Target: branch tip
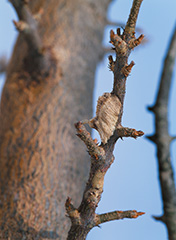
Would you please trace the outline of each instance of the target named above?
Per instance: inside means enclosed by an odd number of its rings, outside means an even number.
[[[134,61],[131,61],[131,63],[129,65],[127,64],[123,67],[121,71],[122,73],[122,75],[123,73],[126,78],[130,73],[132,68],[135,64]]]
[[[149,106],[147,107],[148,111],[154,112],[154,106]]]
[[[95,216],[95,220],[96,226],[103,223],[115,220],[121,220],[119,219],[129,218],[134,219],[146,213],[144,212],[138,212],[135,210],[129,210],[127,211],[115,211],[111,212],[98,215],[97,213]]]
[[[132,210],[134,211],[134,215],[133,218],[136,218],[145,214],[145,212],[137,212],[136,210]]]
[[[74,125],[77,130],[80,130],[81,126],[83,125],[81,121],[79,121],[74,124]]]
[[[165,216],[163,215],[161,216],[152,216],[156,221],[160,221],[164,223],[165,223]]]
[[[144,132],[140,130],[138,131],[132,128],[123,127],[119,127],[118,129],[117,127],[117,131],[118,137],[122,138],[123,137],[131,137],[137,139],[135,138],[140,137],[144,135]]]
[[[113,58],[111,54],[108,58],[110,63],[111,62],[113,61]]]
[[[71,203],[71,198],[69,197],[67,197],[65,204],[66,209],[70,210],[73,206]]]
[[[121,32],[120,28],[117,28],[117,35],[120,36],[121,36]]]
[[[132,39],[129,43],[129,47],[132,49],[136,47],[141,44],[142,40],[143,40],[144,36],[142,33],[136,40],[136,38],[132,38]]]
[[[110,33],[110,40],[113,41],[115,34],[113,30],[111,30]]]
[[[108,66],[111,71],[114,71],[115,63],[113,60],[113,58],[111,54],[108,58],[109,60],[109,65]]]
[[[147,135],[146,138],[154,143],[156,143],[156,136],[154,135]]]
[[[19,32],[25,32],[30,30],[30,28],[28,24],[26,22],[22,21],[18,21],[18,22],[14,20],[13,21],[13,22],[16,28]]]
[[[99,140],[95,138],[96,139],[93,139],[94,142],[97,146],[99,144],[98,141]]]
[[[72,213],[78,210],[75,208],[71,202],[71,198],[69,197],[68,197],[65,203],[65,207],[68,215],[71,216],[74,214]]]

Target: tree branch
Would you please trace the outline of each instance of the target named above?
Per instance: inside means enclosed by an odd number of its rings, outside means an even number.
[[[43,13],[42,9],[38,10],[40,11],[34,15],[33,16],[28,6],[28,0],[9,0],[15,9],[19,19],[19,21],[13,21],[14,24],[16,28],[19,32],[24,38],[27,44],[28,48],[27,60],[23,61],[27,63],[28,67],[28,69],[30,64],[31,68],[26,70],[32,72],[40,72],[49,68],[51,65],[52,60],[54,59],[53,54],[51,51],[51,47],[45,46],[43,46],[43,43],[41,38],[40,35],[38,27],[38,22],[41,18],[42,13]]]
[[[110,213],[106,213],[98,216],[95,211],[101,198],[101,195],[103,191],[104,180],[104,176],[114,160],[113,152],[116,141],[122,137],[131,137],[136,138],[145,134],[141,131],[137,131],[134,129],[122,127],[121,122],[123,110],[123,106],[126,87],[126,80],[134,64],[133,60],[128,66],[128,58],[134,45],[132,47],[132,40],[136,47],[140,42],[141,37],[138,39],[135,38],[134,32],[128,33],[128,37],[126,37],[125,32],[121,35],[119,29],[117,29],[117,35],[111,29],[110,36],[111,42],[114,46],[116,53],[116,57],[115,62],[110,55],[109,59],[109,67],[112,71],[114,75],[114,85],[112,93],[105,93],[99,97],[97,105],[96,116],[92,119],[76,123],[75,126],[79,137],[85,144],[91,157],[91,166],[89,176],[80,206],[76,209],[71,203],[71,199],[68,198],[65,205],[66,211],[72,222],[70,230],[68,234],[68,240],[72,240],[74,239],[81,240],[85,239],[89,231],[95,226],[106,221],[117,219],[121,219],[126,217],[131,218],[135,218],[145,213],[133,211],[117,211]],[[96,142],[95,142],[82,124],[88,123],[90,127],[94,128],[99,132],[101,139],[101,144],[98,146]],[[137,20],[137,16],[139,9],[139,1],[134,0],[133,6],[134,11],[131,11],[129,19],[133,18],[133,29]],[[135,14],[136,18],[133,17],[135,10]],[[138,7],[135,7],[136,3]]]
[[[159,169],[159,176],[162,195],[164,215],[160,218],[155,217],[156,220],[161,220],[165,223],[167,227],[170,240],[176,240],[176,192],[174,180],[173,170],[170,157],[170,143],[174,138],[169,135],[168,130],[168,103],[169,95],[171,87],[171,83],[176,55],[176,27],[174,30],[164,63],[163,70],[160,82],[159,90],[157,96],[156,102],[153,107],[149,107],[149,110],[153,112],[155,116],[155,134],[151,136],[148,136],[149,140],[153,141],[157,146],[157,153]]]
[[[125,28],[125,23],[123,22],[116,22],[108,20],[107,21],[107,25],[118,27]],[[143,31],[142,28],[138,27],[137,26],[135,30],[137,31],[135,32],[141,33]]]
[[[77,129],[77,136],[84,142],[88,149],[90,156],[94,156],[96,158],[102,158],[104,154],[104,151],[102,154],[102,148],[99,147],[95,141],[91,138],[90,133],[89,133],[81,122],[79,122],[75,124],[75,128]]]
[[[141,4],[143,0],[134,0],[133,3],[130,13],[127,23],[125,27],[125,35],[130,35],[135,33],[136,24],[139,11]]]
[[[28,1],[22,0],[10,0],[17,13],[19,20],[19,22],[14,21],[15,27],[16,25],[17,30],[23,34],[29,46],[30,50],[36,54],[40,54],[42,53],[41,48],[42,50],[42,41],[39,34],[37,26],[37,23],[35,19],[31,13],[27,5]]]
[[[117,133],[118,137],[122,138],[123,137],[131,137],[136,139],[136,138],[144,135],[144,132],[140,131],[136,131],[136,130],[132,128],[122,127],[118,127],[117,129]]]
[[[100,224],[114,220],[118,220],[126,218],[137,218],[137,217],[142,215],[146,213],[142,212],[138,212],[135,210],[130,210],[126,211],[115,211],[103,214],[98,215],[97,213],[95,217],[95,223],[97,227]]]
[[[133,3],[129,17],[124,31],[122,35],[120,33],[119,29],[117,29],[117,34],[115,34],[111,29],[111,33],[110,35],[111,41],[110,41],[114,46],[116,50],[116,63],[118,63],[114,69],[114,80],[113,93],[118,96],[123,106],[123,104],[126,86],[126,75],[124,75],[123,67],[127,66],[128,65],[127,61],[132,49],[140,44],[142,40],[144,37],[144,35],[139,35],[141,36],[137,39],[136,40],[135,33],[135,28],[139,11],[140,6],[142,2],[142,0],[134,0]]]

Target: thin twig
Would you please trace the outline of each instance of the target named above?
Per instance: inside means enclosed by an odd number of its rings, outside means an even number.
[[[130,13],[127,23],[125,27],[125,32],[126,36],[128,34],[130,35],[135,33],[136,24],[139,11],[141,4],[143,0],[134,0],[133,3]]]
[[[111,55],[109,58],[109,67],[114,75],[114,85],[112,93],[104,93],[99,99],[97,104],[96,117],[90,120],[85,120],[75,124],[78,136],[85,144],[91,157],[91,166],[89,176],[80,206],[76,209],[71,202],[71,198],[68,198],[65,205],[66,211],[72,222],[70,230],[68,234],[68,240],[84,240],[91,229],[101,223],[117,219],[121,219],[126,217],[131,218],[135,218],[145,213],[142,212],[130,211],[117,211],[110,213],[106,213],[98,216],[95,211],[99,203],[103,191],[104,177],[114,160],[113,152],[116,141],[120,138],[125,137],[129,137],[136,138],[141,136],[145,133],[130,128],[122,127],[121,123],[126,85],[126,80],[134,64],[133,60],[129,65],[128,62],[128,58],[132,49],[133,48],[140,44],[142,36],[138,39],[135,38],[134,32],[129,29],[135,27],[139,8],[134,6],[136,3],[138,7],[142,0],[134,0],[132,15],[136,15],[135,19],[131,16],[128,18],[133,18],[133,24],[128,26],[129,30],[128,37],[126,37],[125,33],[121,35],[118,28],[116,35],[111,29],[110,38],[111,42],[114,46],[116,57],[115,62]],[[96,142],[91,138],[90,134],[83,125],[88,123],[90,127],[95,128],[99,133],[102,141],[99,147]]]
[[[157,96],[156,102],[153,107],[148,108],[154,113],[155,117],[155,134],[147,137],[157,145],[157,154],[159,169],[159,176],[162,195],[163,203],[163,209],[164,213],[162,217],[155,217],[156,221],[157,220],[163,221],[166,225],[168,230],[169,240],[176,240],[176,192],[174,180],[173,169],[171,162],[170,153],[170,143],[174,138],[169,135],[168,130],[168,104],[169,96],[171,88],[171,82],[173,74],[175,60],[176,58],[176,29],[175,27],[169,46],[165,60],[159,88]]]
[[[130,210],[126,211],[115,211],[103,214],[97,215],[99,214],[96,214],[95,219],[95,224],[98,226],[100,224],[114,220],[118,220],[126,218],[137,218],[137,217],[142,215],[146,213],[142,212],[138,212],[135,210]]]
[[[79,122],[75,124],[75,128],[77,129],[77,136],[84,142],[88,149],[89,153],[91,156],[95,156],[97,158],[102,158],[104,154],[104,151],[102,154],[102,148],[99,147],[95,141],[91,138],[90,133],[89,133],[81,122]]]
[[[117,129],[117,133],[118,137],[122,138],[123,137],[131,137],[136,139],[136,138],[144,135],[144,132],[140,131],[141,130],[137,131],[136,130],[132,128],[122,127],[118,127]]]

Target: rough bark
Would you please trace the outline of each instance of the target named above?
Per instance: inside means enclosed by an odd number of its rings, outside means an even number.
[[[89,163],[84,146],[76,139],[73,124],[77,120],[91,117],[92,107],[92,98],[93,82],[96,65],[102,53],[101,44],[106,18],[106,11],[110,0],[73,0],[48,1],[44,0],[29,1],[29,10],[26,1],[16,0],[12,2],[17,12],[20,21],[14,23],[20,33],[15,46],[7,71],[7,77],[2,96],[0,114],[0,221],[0,239],[65,239],[69,226],[69,219],[65,217],[64,201],[70,194],[77,206],[80,202],[89,167]],[[35,18],[38,11],[42,16]]]
[[[174,68],[174,64],[176,59],[176,28],[174,28],[173,34],[171,39],[165,59],[158,92],[155,104],[148,109],[153,112],[155,116],[155,134],[147,137],[156,144],[157,150],[158,168],[162,199],[163,201],[163,216],[159,217],[153,217],[157,220],[159,220],[166,224],[169,240],[176,240],[176,190],[175,186],[173,170],[170,153],[170,145],[171,141],[176,138],[170,136],[168,130],[168,104],[171,87],[171,82]]]

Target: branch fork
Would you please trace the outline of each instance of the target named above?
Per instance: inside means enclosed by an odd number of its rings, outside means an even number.
[[[13,21],[17,30],[22,34],[23,34],[30,48],[30,51],[35,51],[36,54],[39,53],[42,46],[42,41],[40,37],[39,32],[37,27],[37,23],[34,16],[33,16],[28,7],[28,1],[20,0],[13,0],[15,1],[10,0],[10,1],[14,7],[18,15],[19,21]]]
[[[101,195],[103,191],[104,179],[106,173],[110,167],[114,160],[113,150],[116,142],[119,138],[126,137],[136,138],[144,135],[143,131],[138,131],[132,128],[122,127],[121,123],[122,119],[124,101],[124,97],[126,90],[126,80],[134,64],[133,60],[129,65],[127,61],[132,49],[140,44],[143,38],[142,34],[137,40],[134,34],[137,17],[142,0],[134,0],[129,18],[123,34],[120,33],[120,29],[117,29],[117,33],[116,35],[112,29],[110,33],[110,42],[114,45],[114,49],[116,53],[116,57],[115,62],[111,56],[109,56],[109,67],[114,75],[114,85],[111,93],[105,93],[99,97],[95,117],[89,120],[81,121],[75,124],[77,135],[84,143],[87,146],[88,152],[91,158],[91,164],[89,176],[83,195],[82,201],[77,210],[71,203],[70,198],[68,198],[65,205],[66,211],[72,222],[70,230],[68,234],[68,240],[76,239],[79,240],[85,239],[89,231],[94,227],[104,222],[126,218],[136,218],[144,214],[144,212],[137,212],[136,210],[122,211],[116,211],[99,215],[95,213],[97,207],[101,198]],[[99,146],[96,141],[92,139],[90,134],[85,128],[84,124],[89,124],[90,127],[94,128],[99,132],[101,139],[101,143]]]
[[[39,73],[47,71],[52,64],[54,57],[50,47],[43,46],[43,44],[39,31],[38,26],[38,22],[41,18],[42,13],[43,15],[43,10],[41,9],[40,8],[39,12],[34,15],[31,12],[28,6],[28,0],[9,0],[15,9],[17,13],[19,20],[20,21],[16,21],[14,20],[13,22],[16,28],[23,37],[26,42],[28,47],[28,51],[27,56],[24,62],[26,62],[25,66],[30,65],[30,69],[24,69],[32,74],[34,71]],[[32,65],[34,66],[32,69]],[[42,50],[45,49],[45,51]],[[33,64],[30,63],[32,62]]]

